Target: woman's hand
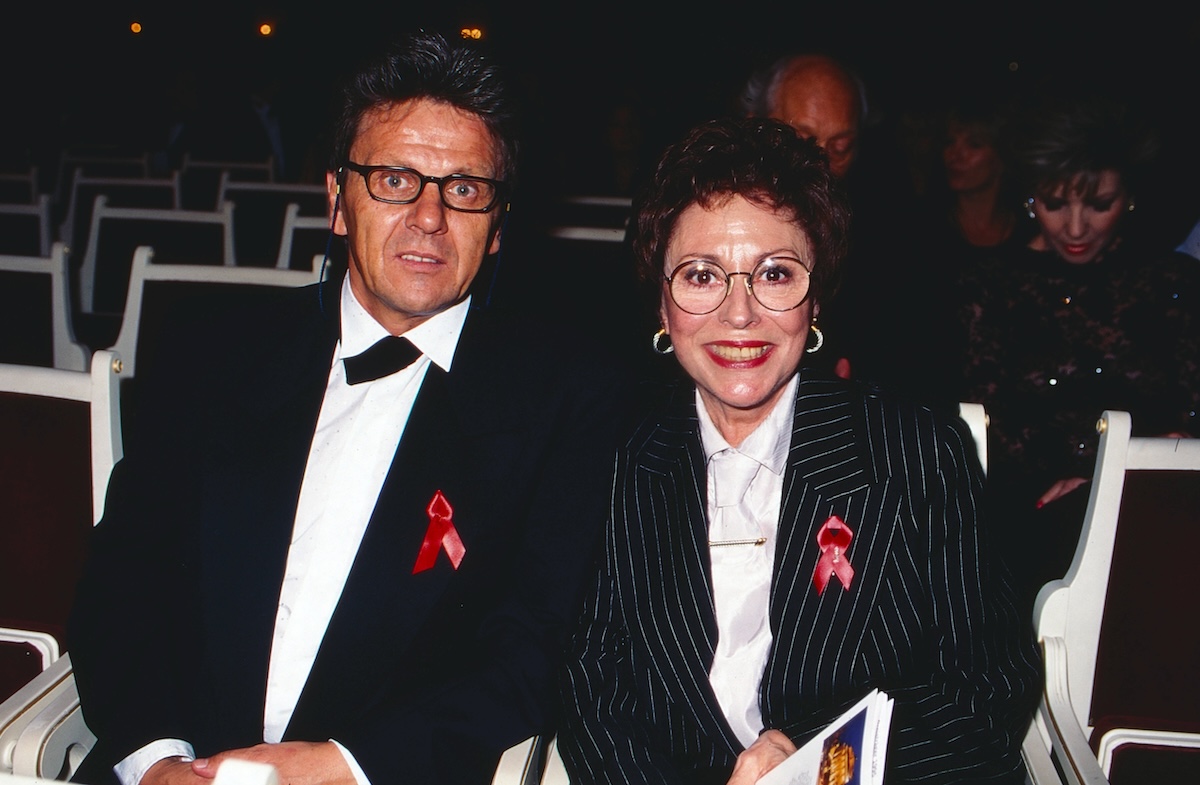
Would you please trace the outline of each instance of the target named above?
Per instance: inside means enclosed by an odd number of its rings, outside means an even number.
[[[763,732],[751,746],[739,755],[728,785],[753,785],[762,776],[777,766],[797,749],[790,739],[780,731],[768,730]]]
[[[1086,478],[1078,477],[1073,477],[1057,481],[1038,499],[1035,506],[1039,509],[1048,504],[1070,493],[1088,481]]]

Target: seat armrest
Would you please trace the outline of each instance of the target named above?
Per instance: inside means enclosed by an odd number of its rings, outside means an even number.
[[[69,655],[65,655],[55,661],[23,687],[0,704],[0,772],[12,772],[16,747],[23,732],[39,713],[63,693],[75,693]]]
[[[1072,704],[1067,676],[1067,658],[1064,640],[1054,636],[1044,636],[1042,640],[1045,660],[1045,694],[1039,712],[1049,733],[1054,750],[1062,766],[1065,781],[1070,785],[1107,785],[1107,780],[1088,742],[1088,730],[1080,727]]]
[[[66,779],[73,775],[97,739],[85,724],[73,678],[69,676],[69,686],[47,701],[29,721],[17,740],[13,755],[13,774],[54,779]]]

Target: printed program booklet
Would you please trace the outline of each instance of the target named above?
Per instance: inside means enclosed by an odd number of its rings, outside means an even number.
[[[876,688],[777,767],[758,780],[758,785],[882,785],[888,737],[894,700]]]

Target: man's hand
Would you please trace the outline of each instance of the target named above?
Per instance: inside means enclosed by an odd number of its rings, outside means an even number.
[[[183,758],[172,757],[160,760],[150,767],[140,781],[139,785],[206,785],[206,781],[195,774],[192,769],[191,762]]]
[[[747,749],[739,755],[728,785],[752,785],[762,776],[778,765],[797,749],[786,735],[776,730],[767,730]]]
[[[222,761],[232,758],[273,765],[278,773],[280,785],[356,785],[355,779],[340,750],[331,742],[316,743],[310,742],[283,742],[272,744],[260,744],[253,747],[222,752],[205,759],[197,759],[191,763],[191,772],[207,780],[215,777]],[[148,785],[144,778],[143,785]]]

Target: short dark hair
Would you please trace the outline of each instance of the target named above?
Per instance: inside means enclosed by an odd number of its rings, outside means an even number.
[[[1098,187],[1100,173],[1106,170],[1118,171],[1127,191],[1134,192],[1146,176],[1157,151],[1157,137],[1126,101],[1105,96],[1088,94],[1062,98],[1048,99],[1026,108],[1023,114],[1017,151],[1017,164],[1022,185],[1032,193],[1052,191],[1061,185],[1075,184],[1089,194]]]
[[[493,176],[514,185],[518,153],[517,115],[514,101],[499,65],[480,49],[466,41],[451,43],[442,34],[419,32],[402,38],[348,79],[341,89],[338,116],[333,128],[331,171],[346,163],[363,116],[372,110],[412,100],[423,99],[444,103],[479,117],[491,133],[499,153],[498,172]]]
[[[637,199],[633,246],[639,279],[654,287],[662,280],[665,251],[681,213],[694,204],[709,208],[732,196],[740,196],[756,204],[788,213],[807,236],[813,253],[812,288],[815,302],[833,296],[841,262],[847,254],[850,210],[842,187],[829,171],[826,154],[814,141],[798,136],[788,124],[765,118],[719,118],[695,126],[684,138],[667,149]]]

